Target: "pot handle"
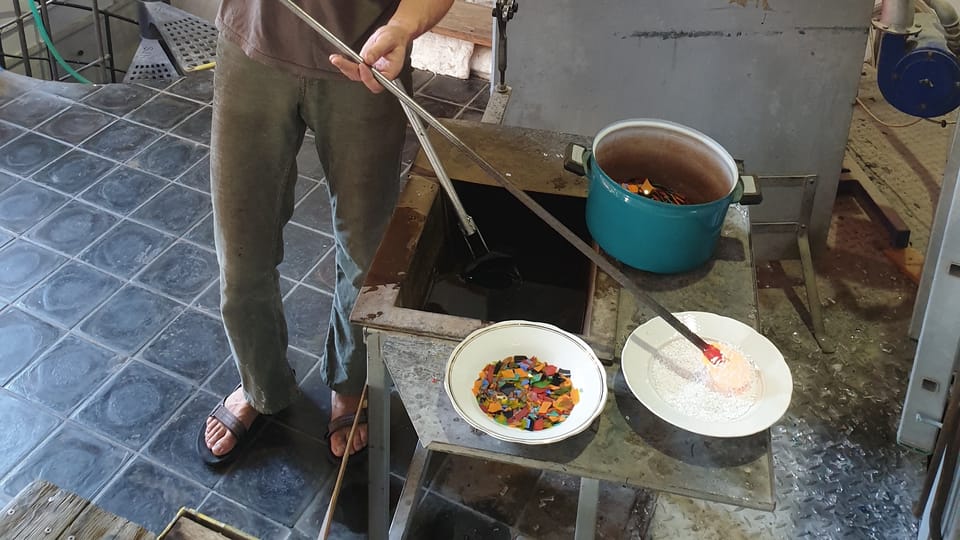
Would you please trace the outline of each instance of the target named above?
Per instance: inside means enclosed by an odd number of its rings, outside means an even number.
[[[738,203],[742,205],[756,205],[761,203],[763,199],[762,193],[756,176],[750,175],[741,175],[738,178],[737,183],[734,189],[732,200],[733,203]]]
[[[564,153],[564,168],[569,171],[580,176],[586,176],[589,167],[588,163],[591,155],[591,150],[581,145],[574,143],[568,143]]]

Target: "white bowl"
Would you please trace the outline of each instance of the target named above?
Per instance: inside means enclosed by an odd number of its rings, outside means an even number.
[[[455,410],[468,424],[500,440],[525,444],[546,444],[563,440],[586,430],[602,411],[607,401],[606,371],[593,351],[585,342],[576,336],[549,324],[518,320],[501,322],[480,329],[467,336],[454,350],[448,360],[445,375],[444,386]],[[512,355],[536,356],[539,360],[570,371],[572,384],[579,390],[580,399],[565,422],[540,431],[528,431],[499,424],[487,415],[479,406],[473,392],[474,383],[485,366]]]
[[[793,383],[790,370],[777,347],[753,328],[734,319],[707,312],[682,312],[673,314],[694,332],[708,341],[717,341],[731,345],[740,351],[756,366],[760,379],[760,392],[755,402],[739,417],[728,419],[710,415],[689,407],[682,408],[670,403],[659,394],[650,377],[651,369],[659,350],[682,337],[660,317],[656,317],[639,326],[628,338],[622,351],[621,366],[627,385],[646,408],[665,421],[684,430],[707,436],[727,438],[748,436],[768,428],[779,420],[786,411],[791,401]]]

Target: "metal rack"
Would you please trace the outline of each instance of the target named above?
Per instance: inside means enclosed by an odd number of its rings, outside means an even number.
[[[192,72],[208,68],[214,64],[216,57],[217,30],[211,23],[159,0],[141,0],[139,4],[139,15],[141,30],[141,44],[125,77],[124,82],[137,80],[166,78],[178,74],[186,75]]]
[[[98,57],[91,62],[65,59],[67,63],[73,65],[78,73],[93,68],[99,69],[102,82],[118,82],[118,74],[123,75],[126,71],[116,67],[111,27],[112,20],[137,25],[138,21],[100,8],[100,0],[91,0],[91,6],[86,6],[62,0],[28,0],[37,4],[43,24],[53,43],[54,37],[50,22],[50,6],[58,6],[91,12],[97,43]],[[38,56],[31,55],[27,39],[27,30],[34,25],[31,12],[23,10],[18,0],[11,0],[15,17],[0,24],[0,36],[15,26],[18,37],[20,50],[18,55],[4,50],[0,39],[0,68],[10,69],[16,65],[22,65],[24,74],[30,77],[35,77],[32,61],[40,61],[48,64],[50,80],[64,81],[71,76],[63,72],[47,44],[41,44],[45,54]]]

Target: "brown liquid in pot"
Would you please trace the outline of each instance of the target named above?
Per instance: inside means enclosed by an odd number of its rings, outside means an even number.
[[[597,145],[595,158],[598,165],[614,181],[625,182],[639,178],[648,178],[654,183],[676,192],[687,199],[687,204],[698,204],[710,202],[726,197],[732,190],[729,168],[721,157],[698,141],[682,134],[654,127],[626,127],[607,134]]]

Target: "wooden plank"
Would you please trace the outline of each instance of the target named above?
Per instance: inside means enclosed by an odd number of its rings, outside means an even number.
[[[445,16],[431,31],[438,34],[470,42],[487,47],[492,47],[492,8],[457,0]]]
[[[61,537],[66,538],[72,537],[76,539],[90,538],[105,539],[140,540],[151,540],[156,537],[141,526],[108,512],[93,504],[89,504],[73,522],[64,531]]]
[[[229,538],[188,518],[180,517],[174,524],[165,536],[165,540],[226,540]]]
[[[0,537],[5,540],[42,538],[59,539],[73,538],[78,539],[94,538],[99,539],[147,540],[155,538],[153,534],[139,526],[102,509],[76,494],[61,489],[55,485],[38,479],[22,490],[0,513]]]
[[[180,509],[172,523],[161,533],[157,540],[256,540],[256,538],[242,531],[204,514],[200,513],[193,509],[184,507]]]
[[[0,538],[13,540],[43,538],[59,538],[61,534],[90,503],[77,495],[67,492],[48,482],[38,480],[27,486],[5,507],[0,515]]]
[[[902,249],[898,249],[888,248],[883,250],[884,255],[890,260],[913,282],[919,285],[922,273],[924,258],[923,254],[910,246]]]
[[[881,224],[888,233],[891,247],[897,249],[909,247],[910,229],[885,197],[876,187],[865,172],[852,159],[844,158],[843,169],[838,186],[838,194],[853,195],[861,206],[873,219]]]
[[[457,120],[442,119],[442,123],[452,131],[461,141],[480,155],[522,189],[526,191],[581,197],[587,197],[587,180],[563,169],[563,156],[567,142],[571,140],[589,146],[589,138],[547,131]],[[432,128],[428,134],[443,167],[452,179],[488,185],[499,186],[463,152],[457,149]],[[411,172],[426,176],[435,176],[428,159],[421,150],[414,163]]]

